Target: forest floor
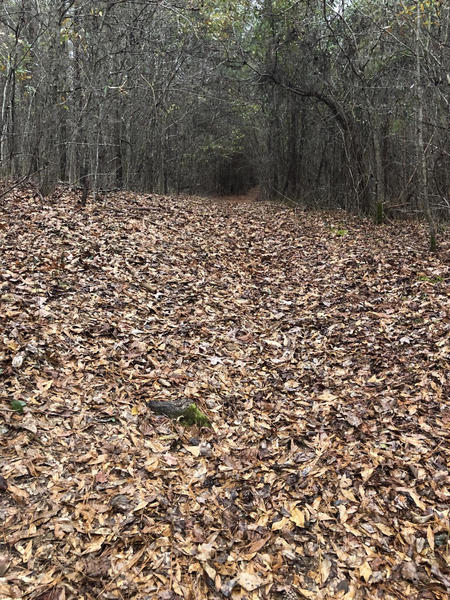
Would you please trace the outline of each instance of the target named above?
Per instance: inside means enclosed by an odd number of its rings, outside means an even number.
[[[439,255],[428,254],[425,229],[418,223],[401,223],[380,227],[340,212],[301,212],[254,200],[170,198],[122,193],[110,194],[81,210],[74,194],[60,190],[45,201],[23,187],[0,199],[0,598],[45,600],[174,599],[447,599],[449,502],[447,464],[449,445],[448,367],[449,347],[447,238]],[[212,420],[212,428],[190,428],[148,411],[146,401],[191,398]]]

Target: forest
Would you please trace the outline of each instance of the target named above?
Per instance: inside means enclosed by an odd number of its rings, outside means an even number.
[[[380,222],[393,216],[425,216],[434,238],[437,224],[449,213],[449,53],[450,6],[439,0],[416,2],[397,0],[213,0],[147,1],[3,0],[0,15],[0,169],[3,177],[37,177],[44,196],[60,181],[93,190],[118,188],[165,193],[239,193],[258,184],[262,197],[300,201],[308,206],[337,207],[372,215]]]
[[[448,458],[450,454],[449,218],[450,214],[450,1],[439,0],[0,0],[0,600],[447,600],[449,591],[450,517]]]

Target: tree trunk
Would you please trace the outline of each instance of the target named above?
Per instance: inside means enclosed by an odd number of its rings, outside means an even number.
[[[422,82],[422,76],[421,72],[422,64],[421,15],[420,3],[418,1],[416,13],[416,79],[417,101],[417,150],[419,173],[419,185],[421,205],[428,223],[429,233],[429,247],[432,252],[437,251],[437,230],[429,200],[426,151],[424,143],[424,125],[423,121],[424,107],[424,92]]]

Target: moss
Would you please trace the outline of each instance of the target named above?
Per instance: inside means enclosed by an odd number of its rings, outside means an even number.
[[[183,424],[187,426],[191,426],[196,425],[200,427],[211,427],[211,423],[205,414],[197,407],[195,403],[193,403],[183,410],[180,420]]]
[[[431,277],[425,275],[421,275],[418,280],[431,283],[434,285],[441,283],[445,281],[444,277],[441,276]]]
[[[342,237],[347,235],[349,230],[342,228],[331,227],[331,232],[336,235]]]

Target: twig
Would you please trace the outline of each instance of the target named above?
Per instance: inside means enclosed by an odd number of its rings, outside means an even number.
[[[0,198],[4,197],[5,196],[10,192],[27,180],[28,180],[34,175],[38,173],[44,169],[46,167],[42,167],[36,171],[23,177],[23,178],[18,181],[8,189],[0,194]]]
[[[24,176],[21,180],[18,181],[13,185],[5,191],[0,194],[0,198],[1,198],[5,196],[10,192],[20,185],[22,183],[28,179],[28,176]]]

